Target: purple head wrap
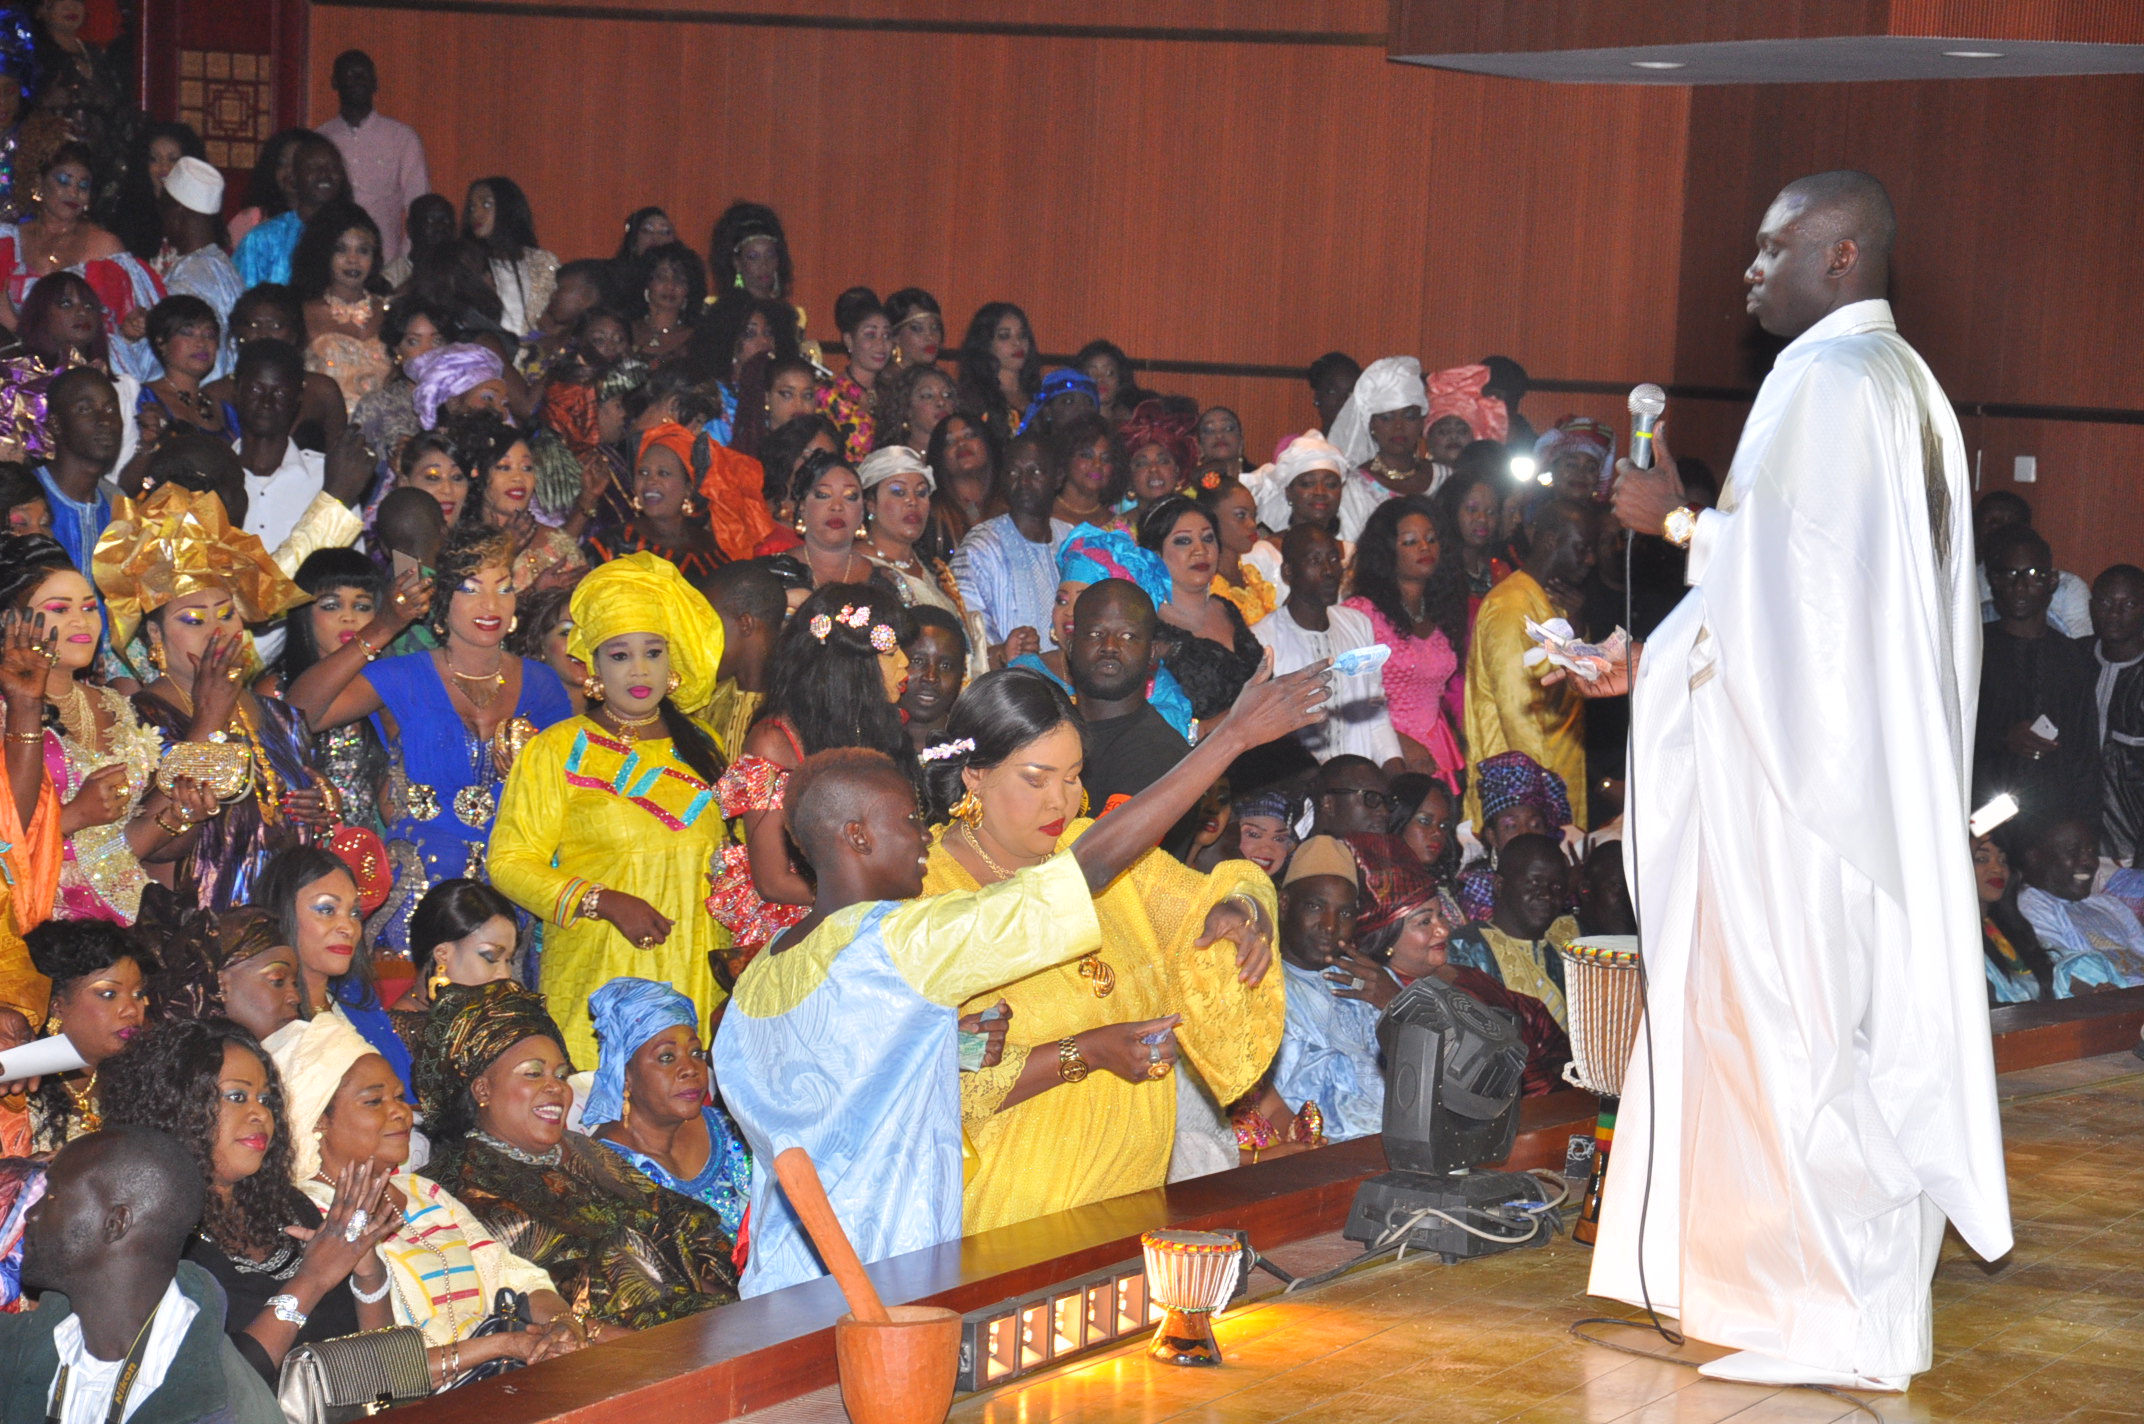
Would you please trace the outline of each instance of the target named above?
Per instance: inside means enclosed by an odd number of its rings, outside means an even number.
[[[437,428],[440,409],[447,401],[492,380],[502,379],[504,372],[502,360],[488,348],[466,342],[438,347],[409,361],[406,370],[415,387],[413,405],[423,431]]]

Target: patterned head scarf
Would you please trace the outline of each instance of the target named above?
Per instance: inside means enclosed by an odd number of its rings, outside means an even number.
[[[470,1084],[516,1043],[533,1036],[550,1037],[569,1059],[561,1031],[548,1013],[543,997],[508,978],[476,986],[447,985],[435,998],[414,1063],[419,1100],[436,1155],[442,1145],[458,1141],[475,1127],[466,1105]]]
[[[1501,398],[1484,395],[1484,388],[1491,378],[1490,367],[1477,364],[1444,369],[1435,373],[1428,382],[1429,400],[1426,424],[1432,424],[1446,416],[1456,415],[1465,420],[1476,439],[1505,440],[1509,429],[1508,412]]]
[[[1596,495],[1611,484],[1613,476],[1615,430],[1601,421],[1578,415],[1567,415],[1536,439],[1534,453],[1538,466],[1546,472],[1561,454],[1575,452],[1591,454],[1600,462],[1601,470]]]
[[[1242,481],[1255,497],[1259,522],[1277,533],[1288,528],[1293,515],[1286,496],[1294,481],[1302,475],[1314,470],[1324,470],[1345,476],[1351,466],[1342,450],[1314,430],[1296,437],[1285,445],[1274,464],[1252,472]]]
[[[688,714],[702,710],[712,696],[724,645],[722,622],[706,599],[670,561],[652,553],[640,551],[595,568],[575,589],[568,608],[573,624],[567,651],[593,668],[595,650],[610,639],[633,632],[659,634],[667,640],[670,665],[680,682],[671,699]]]
[[[305,1182],[318,1173],[322,1166],[317,1128],[350,1067],[376,1050],[341,1013],[329,1011],[315,1017],[296,1035],[286,1039],[270,1053],[284,1086],[286,1117],[292,1143],[292,1181]]]
[[[1420,362],[1412,356],[1395,356],[1372,361],[1357,380],[1351,396],[1334,418],[1330,435],[1331,443],[1343,453],[1349,470],[1369,462],[1376,450],[1368,428],[1372,416],[1413,407],[1428,409]]]
[[[1158,609],[1170,600],[1172,587],[1167,569],[1159,555],[1138,545],[1130,535],[1118,530],[1103,531],[1085,527],[1062,545],[1057,558],[1060,582],[1089,584],[1113,578],[1130,581],[1146,592]]]
[[[936,492],[935,475],[920,453],[908,446],[894,445],[880,448],[865,456],[855,469],[861,488],[867,492],[885,480],[904,474],[923,476],[928,488]]]
[[[620,1120],[624,1115],[625,1073],[630,1058],[653,1037],[676,1025],[698,1028],[698,1013],[692,1001],[667,983],[623,976],[610,980],[589,997],[589,1007],[600,1049],[598,1066],[582,1112],[582,1121],[592,1127]]]
[[[243,623],[258,623],[272,619],[312,598],[282,574],[256,536],[229,525],[220,497],[167,483],[140,500],[121,497],[115,502],[112,520],[98,540],[91,557],[92,579],[106,599],[114,647],[125,647],[146,616],[178,598],[209,589],[229,591]]]
[[[1045,374],[1037,394],[1030,400],[1016,434],[1025,434],[1049,402],[1057,396],[1075,392],[1083,392],[1100,403],[1098,388],[1091,378],[1073,367],[1062,367]]]
[[[504,368],[499,356],[487,347],[471,343],[453,343],[433,349],[409,361],[404,370],[415,386],[413,405],[423,430],[437,428],[440,410],[444,403],[489,381],[503,379]]]
[[[1573,818],[1565,782],[1559,774],[1547,770],[1523,752],[1511,751],[1485,758],[1476,768],[1484,828],[1505,810],[1518,805],[1533,804],[1540,808],[1553,829],[1569,825]]]
[[[1187,479],[1198,459],[1196,432],[1197,415],[1173,410],[1164,402],[1157,399],[1141,402],[1118,430],[1126,452],[1134,454],[1145,445],[1158,445],[1168,452],[1177,465],[1180,475]]]
[[[1353,852],[1362,880],[1356,927],[1358,936],[1365,936],[1402,920],[1433,901],[1446,906],[1448,924],[1456,926],[1464,920],[1429,867],[1423,864],[1399,837],[1376,833],[1351,834],[1343,839]]]
[[[171,892],[153,883],[144,889],[138,923],[161,948],[159,971],[152,981],[152,997],[159,1019],[173,1021],[226,1015],[221,972],[282,944],[281,928],[275,916],[260,908],[244,907],[221,914],[181,904]]]
[[[1298,813],[1297,799],[1281,791],[1266,791],[1238,798],[1233,802],[1233,813],[1237,819],[1256,818],[1275,820],[1291,827]]]

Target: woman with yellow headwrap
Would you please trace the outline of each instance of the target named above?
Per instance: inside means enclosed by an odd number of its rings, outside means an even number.
[[[582,581],[572,597],[570,652],[589,666],[587,713],[552,726],[531,740],[512,766],[490,843],[488,865],[493,885],[548,924],[540,981],[564,1031],[566,1048],[585,1062],[597,1059],[587,997],[620,974],[671,982],[706,1014],[719,998],[707,956],[729,944],[725,932],[703,909],[705,875],[725,831],[714,787],[722,772],[721,751],[694,716],[711,698],[723,644],[721,622],[708,603],[667,560],[643,551],[601,566]]]
[[[307,829],[324,836],[336,825],[338,801],[314,763],[310,736],[302,718],[283,701],[255,697],[242,680],[246,671],[245,624],[267,622],[309,598],[277,568],[258,538],[230,525],[219,497],[166,484],[140,500],[121,498],[92,555],[91,572],[106,602],[113,647],[125,649],[139,632],[148,647],[144,689],[131,700],[140,721],[157,735],[171,775],[186,767],[226,803],[223,812],[200,825],[173,852],[174,888],[183,902],[220,913],[248,902],[253,880],[272,854],[305,842]]]

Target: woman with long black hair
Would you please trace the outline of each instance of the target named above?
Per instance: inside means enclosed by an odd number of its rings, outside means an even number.
[[[1466,761],[1453,728],[1464,716],[1464,668],[1469,627],[1467,576],[1453,527],[1426,497],[1404,494],[1378,504],[1364,524],[1352,564],[1352,593],[1345,605],[1368,616],[1376,640],[1393,650],[1382,674],[1392,721],[1410,769],[1437,774],[1455,789]]]
[[[539,245],[530,204],[518,184],[503,176],[492,176],[475,180],[468,189],[463,212],[463,236],[485,247],[502,310],[500,324],[516,338],[526,335],[550,302],[560,264],[556,256]]]

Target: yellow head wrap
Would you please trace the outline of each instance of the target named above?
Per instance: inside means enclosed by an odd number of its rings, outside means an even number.
[[[114,647],[125,648],[145,617],[176,599],[210,588],[230,592],[241,621],[262,623],[311,598],[281,573],[257,537],[229,525],[220,497],[168,483],[141,499],[119,498],[92,555],[92,579],[107,602]]]
[[[722,622],[705,597],[689,584],[673,563],[653,553],[640,552],[601,565],[581,580],[569,602],[573,626],[568,645],[569,653],[594,669],[594,651],[608,640],[631,633],[659,634],[667,640],[670,665],[681,681],[671,700],[686,713],[700,713],[712,697],[724,645]]]

